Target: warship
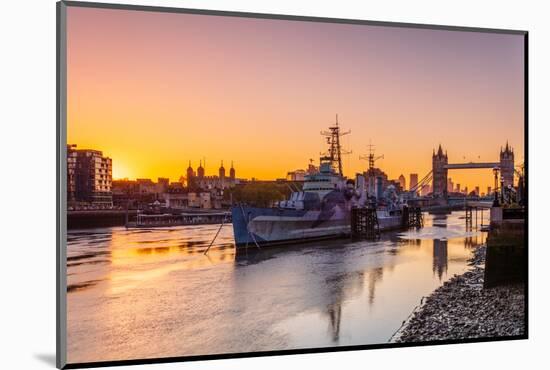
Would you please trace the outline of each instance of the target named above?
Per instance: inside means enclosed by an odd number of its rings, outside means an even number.
[[[372,206],[377,203],[375,197],[367,192],[365,175],[357,174],[355,180],[346,178],[343,174],[342,153],[340,138],[351,131],[341,133],[337,117],[336,123],[327,130],[320,133],[327,138],[328,152],[321,155],[318,169],[305,175],[303,186],[300,191],[293,191],[287,200],[276,202],[273,207],[264,208],[238,204],[231,208],[232,222],[236,247],[261,246],[290,244],[308,241],[350,236],[351,208]],[[384,192],[384,207],[376,210],[381,231],[399,227],[402,220],[399,208],[399,199],[394,189],[390,185]]]

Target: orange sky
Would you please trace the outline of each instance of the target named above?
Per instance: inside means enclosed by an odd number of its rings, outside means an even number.
[[[449,162],[478,161],[497,161],[500,147],[508,140],[516,151],[516,164],[523,162],[523,85],[523,36],[512,35],[254,19],[68,7],[68,143],[100,150],[113,159],[113,178],[168,177],[174,181],[184,174],[190,159],[197,168],[200,159],[206,158],[206,174],[215,174],[222,158],[227,168],[234,161],[238,177],[269,179],[285,177],[287,171],[306,167],[310,158],[318,162],[319,152],[326,148],[319,132],[333,123],[337,112],[342,127],[353,132],[342,140],[344,146],[354,151],[344,159],[344,173],[349,176],[366,168],[366,161],[359,160],[371,139],[384,159],[376,163],[393,178],[416,171],[421,177],[430,170],[432,149],[441,143],[449,155]],[[493,183],[491,170],[451,171],[449,177],[471,189],[478,184],[483,191]]]

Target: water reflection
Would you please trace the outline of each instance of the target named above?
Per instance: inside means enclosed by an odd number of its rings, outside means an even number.
[[[383,276],[384,268],[380,267],[376,268],[374,268],[369,271],[367,275],[368,277],[368,300],[369,306],[373,304],[374,303],[376,283],[381,280]]]
[[[68,239],[68,308],[69,362],[76,362],[269,350],[377,343],[386,342],[423,296],[427,295],[454,274],[463,271],[472,248],[483,242],[485,235],[476,231],[466,231],[459,214],[445,215],[426,215],[424,229],[386,234],[376,242],[339,240],[260,250],[252,248],[235,256],[231,227],[224,227],[207,256],[203,254],[218,229],[216,225],[195,226],[144,230],[113,228],[70,233]]]
[[[443,274],[447,272],[447,262],[448,258],[447,253],[447,240],[434,239],[433,242],[433,273],[437,275],[440,281],[442,280]]]
[[[330,319],[330,323],[332,340],[336,345],[338,343],[340,330],[341,312],[341,306],[340,304],[336,304],[336,305],[328,307],[328,314]]]

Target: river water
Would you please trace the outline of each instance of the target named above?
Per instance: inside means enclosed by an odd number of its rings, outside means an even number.
[[[231,226],[224,226],[207,256],[202,255],[218,229],[219,225],[183,226],[170,228],[129,230],[120,227],[68,231],[68,363],[228,353],[386,343],[420,301],[453,275],[465,271],[472,248],[485,242],[485,233],[466,230],[462,211],[448,215],[425,215],[424,229],[384,234],[379,241],[352,242],[346,239],[268,249],[236,257]]]

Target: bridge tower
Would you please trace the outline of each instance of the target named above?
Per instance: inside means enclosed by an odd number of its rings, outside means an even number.
[[[500,165],[501,175],[503,179],[503,184],[505,187],[509,185],[513,186],[514,180],[514,154],[513,149],[509,145],[507,141],[504,150],[501,146],[500,157]]]
[[[447,198],[447,194],[448,178],[447,179],[448,169],[445,167],[448,163],[448,158],[447,153],[444,153],[440,144],[437,153],[434,150],[432,158],[433,188],[433,193],[434,197],[443,198]]]

